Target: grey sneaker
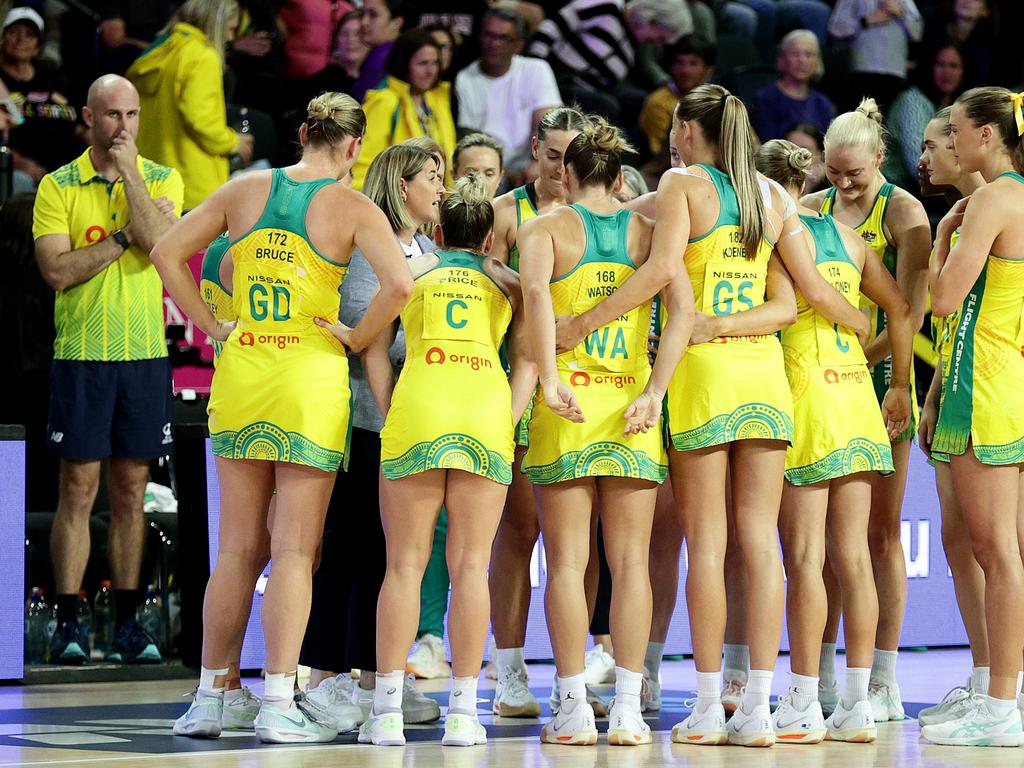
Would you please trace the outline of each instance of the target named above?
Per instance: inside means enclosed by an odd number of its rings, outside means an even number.
[[[222,730],[223,698],[217,697],[200,695],[196,690],[192,703],[187,711],[175,721],[172,732],[176,735],[197,738],[214,738],[219,736]]]
[[[440,718],[440,707],[438,703],[421,692],[414,686],[415,676],[410,674],[405,677],[402,701],[402,712],[404,723],[409,724],[418,724],[436,721]]]
[[[254,730],[254,724],[262,703],[260,698],[254,695],[248,687],[242,687],[240,696],[230,701],[225,700],[221,722],[224,730]]]
[[[255,721],[255,731],[261,742],[272,743],[288,743],[331,742],[337,737],[337,730],[333,722],[325,719],[323,714],[317,711],[315,705],[311,706],[302,694],[297,694],[289,709],[281,710],[264,702]]]

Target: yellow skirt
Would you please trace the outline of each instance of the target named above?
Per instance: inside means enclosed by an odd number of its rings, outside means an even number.
[[[672,447],[680,451],[699,449],[745,439],[765,439],[791,442],[793,437],[793,399],[786,376],[781,345],[775,335],[746,337],[727,337],[689,347],[670,383],[667,395],[668,432]]]
[[[645,433],[624,436],[624,412],[646,386],[648,369],[630,373],[611,373],[603,371],[560,369],[559,377],[575,391],[586,421],[577,425],[553,413],[547,405],[540,390],[536,393],[529,428],[529,445],[522,465],[523,473],[534,484],[549,484],[586,477],[611,476],[662,482],[667,474],[667,458],[662,440],[660,426]]]

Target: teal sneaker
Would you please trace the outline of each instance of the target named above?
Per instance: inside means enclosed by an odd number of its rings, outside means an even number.
[[[221,734],[224,705],[222,697],[204,696],[196,691],[192,703],[186,712],[175,721],[172,732],[176,735],[197,738],[215,738]]]
[[[226,692],[225,696],[222,719],[222,727],[226,730],[244,730],[253,731],[255,727],[255,721],[257,717],[262,703],[260,699],[252,693],[248,687],[243,687],[240,694],[229,701],[227,694],[232,692]]]
[[[83,664],[88,660],[82,645],[81,633],[77,622],[68,620],[61,623],[55,630],[51,638],[50,645],[49,659],[52,664],[77,666]]]
[[[159,664],[163,659],[154,641],[135,620],[128,620],[116,632],[111,649],[106,656],[106,660],[118,663],[129,664]]]
[[[921,734],[927,741],[938,745],[1017,747],[1024,745],[1024,731],[1020,712],[1015,706],[1011,713],[1004,717],[997,717],[990,712],[986,702],[980,697],[976,697],[976,704],[962,717],[922,727]]]

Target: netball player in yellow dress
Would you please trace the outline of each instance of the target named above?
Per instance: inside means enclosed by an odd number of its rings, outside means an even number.
[[[1017,704],[1018,680],[1024,648],[1024,628],[1019,620],[1024,610],[1024,573],[1017,529],[1021,497],[1021,467],[1024,460],[1024,329],[1024,217],[1024,165],[1022,96],[997,87],[971,89],[956,100],[950,118],[952,143],[962,172],[980,171],[988,184],[955,206],[940,223],[937,234],[932,299],[934,314],[943,317],[960,310],[950,344],[950,367],[944,386],[945,393],[932,443],[932,451],[949,454],[951,472],[976,557],[985,574],[985,602],[991,664],[988,694],[962,717],[922,727],[922,736],[939,744],[1014,746],[1024,744],[1024,730]],[[949,250],[950,235],[959,226],[960,237]]]
[[[833,188],[807,196],[803,201],[806,207],[834,216],[836,220],[855,229],[878,254],[911,305],[911,319],[916,332],[922,326],[927,300],[927,275],[930,229],[923,205],[908,192],[887,182],[879,171],[884,154],[883,118],[873,99],[864,99],[857,110],[839,115],[829,127],[824,141],[827,176]],[[895,474],[873,479],[872,511],[869,532],[873,571],[880,608],[871,678],[871,698],[877,722],[904,718],[895,669],[906,599],[906,565],[901,539],[901,510],[905,491],[911,441],[916,430],[916,392],[911,368],[912,421],[892,445]],[[861,305],[871,316],[871,333],[865,352],[879,404],[888,390],[892,376],[891,350],[884,312],[867,299]],[[841,601],[833,589],[829,593],[830,614],[825,633],[828,651],[822,660],[823,676],[831,683],[822,687],[821,700],[827,711],[838,699],[838,685],[834,683],[834,652]]]
[[[642,668],[652,616],[648,553],[657,486],[668,471],[659,426],[664,389],[686,344],[692,298],[683,274],[665,292],[671,309],[653,371],[646,356],[651,300],[629,308],[573,349],[555,357],[555,315],[585,311],[618,288],[649,257],[651,221],[623,209],[612,193],[621,168],[620,153],[627,146],[616,128],[597,118],[566,148],[564,177],[570,207],[560,208],[524,224],[518,235],[528,325],[540,375],[523,472],[536,486],[548,568],[546,611],[556,663],[560,697],[557,715],[542,728],[541,741],[556,744],[595,744],[597,737],[592,707],[585,699],[584,656],[588,617],[583,578],[590,555],[589,532],[594,509],[599,507],[612,583],[611,628],[616,657],[615,703],[609,714],[609,744],[631,745],[651,742],[651,731],[641,717]]]
[[[343,346],[324,326],[337,318],[337,292],[353,247],[360,246],[378,274],[382,287],[359,327],[343,333],[346,345],[359,351],[396,317],[411,291],[411,277],[385,217],[367,199],[335,182],[347,174],[358,154],[366,119],[357,103],[346,95],[329,93],[310,101],[308,117],[298,133],[304,157],[290,168],[248,174],[224,186],[172,228],[150,255],[173,299],[210,338],[224,343],[213,384],[209,412],[221,491],[220,555],[205,594],[203,667],[195,707],[204,707],[196,719],[215,719],[232,647],[248,619],[247,600],[258,576],[251,561],[263,555],[259,543],[272,493],[277,489],[276,510],[270,534],[274,566],[264,596],[264,631],[267,645],[265,698],[255,726],[259,738],[269,741],[323,741],[335,739],[336,731],[293,703],[294,675],[309,608],[312,567],[336,470],[344,459],[348,421],[346,363]],[[230,237],[233,260],[232,294],[237,326],[217,321],[202,297],[186,261],[225,230]]]
[[[817,269],[856,307],[863,295],[885,311],[893,350],[893,380],[879,409],[861,345],[853,333],[828,321],[797,294],[797,322],[781,331],[787,373],[795,403],[795,435],[788,451],[779,525],[787,579],[787,616],[790,645],[791,685],[773,714],[777,739],[786,743],[817,743],[827,736],[834,740],[868,742],[876,738],[873,710],[868,699],[868,681],[878,613],[867,538],[871,499],[870,472],[892,474],[893,466],[889,440],[903,430],[910,414],[909,378],[913,337],[909,306],[891,275],[856,232],[825,215],[800,206],[799,212]],[[818,699],[818,667],[822,634],[827,616],[827,600],[822,575],[826,546],[844,598],[847,680],[845,693],[826,723]],[[771,140],[757,154],[757,169],[782,185],[795,201],[800,197],[813,155],[786,140]]]

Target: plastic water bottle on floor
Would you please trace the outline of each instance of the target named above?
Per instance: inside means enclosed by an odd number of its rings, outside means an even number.
[[[158,648],[162,648],[162,615],[160,603],[155,586],[150,585],[147,590],[145,602],[137,611],[137,620],[142,628],[156,644]]]
[[[94,647],[101,654],[105,654],[109,651],[113,639],[114,621],[114,598],[110,580],[103,580],[94,600]]]
[[[85,590],[80,589],[76,607],[76,616],[79,628],[79,644],[88,659],[90,652],[92,641],[91,634],[93,630],[92,626],[93,620],[93,612]]]
[[[49,638],[46,634],[46,625],[49,619],[49,610],[43,598],[42,590],[37,587],[33,587],[27,606],[25,626],[25,659],[27,664],[42,664],[45,660]]]

